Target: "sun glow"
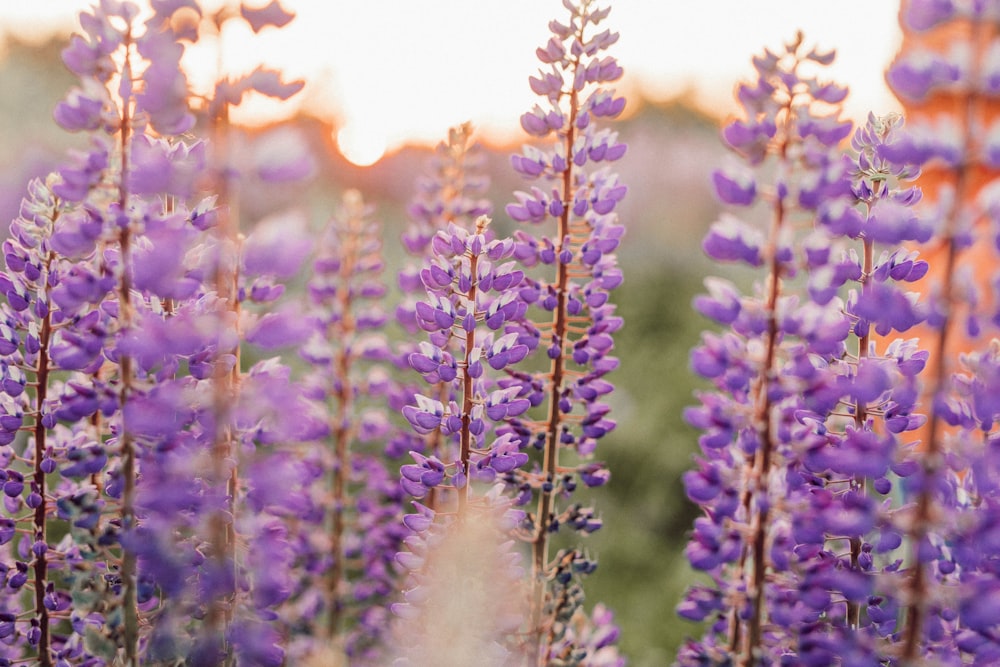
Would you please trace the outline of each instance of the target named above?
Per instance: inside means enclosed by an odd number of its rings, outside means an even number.
[[[388,144],[385,136],[377,132],[368,132],[364,126],[349,124],[336,131],[336,142],[343,156],[352,163],[358,166],[369,166],[375,163],[384,156],[388,148]]]
[[[498,141],[523,139],[517,119],[537,101],[525,78],[539,69],[534,49],[547,38],[544,25],[559,8],[559,0],[508,0],[503,3],[470,3],[465,0],[439,0],[429,3],[404,3],[397,0],[367,0],[353,3],[324,0],[282,0],[283,5],[298,16],[285,28],[254,33],[238,20],[224,26],[224,39],[211,34],[186,47],[185,63],[194,91],[207,96],[219,76],[240,76],[263,64],[283,72],[285,81],[306,80],[305,92],[283,102],[250,95],[233,113],[232,122],[259,125],[280,121],[301,112],[344,125],[335,138],[348,159],[357,164],[369,164],[406,143],[437,144],[455,124],[471,120],[484,135]],[[732,0],[704,0],[699,3],[631,2],[624,0],[615,4],[609,24],[624,36],[615,51],[626,74],[618,89],[642,90],[656,98],[668,98],[692,89],[703,103],[724,115],[733,112],[732,93],[734,82],[749,75],[748,59],[763,44],[779,44],[801,27],[809,40],[824,48],[840,47],[830,78],[853,83],[846,115],[862,122],[870,108],[882,112],[897,109],[880,73],[897,49],[899,40],[894,3],[845,0],[803,8],[799,0],[772,0],[769,20],[756,25],[756,4]],[[45,30],[65,30],[76,23],[76,12],[91,2],[83,0],[49,0],[34,3],[0,2],[0,56],[6,35],[44,37]],[[225,3],[237,7],[239,0],[201,0],[206,18]],[[259,7],[270,0],[243,0]],[[863,10],[865,22],[854,19]]]

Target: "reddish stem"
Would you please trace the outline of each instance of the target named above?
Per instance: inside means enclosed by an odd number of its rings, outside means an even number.
[[[36,540],[46,541],[46,482],[42,464],[46,449],[46,430],[42,420],[42,412],[47,396],[49,368],[49,346],[52,332],[50,313],[51,308],[46,308],[39,336],[39,351],[35,372],[37,384],[34,432],[34,483],[43,501],[34,510],[34,531]],[[47,582],[47,560],[45,553],[35,557],[33,566],[35,602],[35,612],[39,625],[40,636],[38,644],[39,667],[52,667],[53,663],[50,653],[50,621],[48,609],[44,606],[44,599]],[[47,277],[53,256],[51,252],[46,261],[46,269],[43,274]]]
[[[535,531],[532,543],[533,588],[532,603],[532,624],[535,635],[535,649],[540,667],[547,663],[546,651],[542,651],[542,614],[545,592],[545,573],[548,557],[550,516],[553,512],[556,474],[559,460],[559,435],[563,420],[559,405],[563,389],[565,366],[564,354],[567,330],[567,293],[569,285],[569,264],[561,260],[563,244],[570,234],[570,218],[574,193],[573,149],[576,137],[576,121],[579,111],[578,91],[572,84],[569,94],[569,116],[566,127],[564,159],[567,166],[562,175],[562,192],[563,210],[559,217],[555,245],[557,271],[555,289],[557,302],[552,317],[552,343],[559,346],[561,352],[553,356],[548,375],[549,384],[548,409],[541,475],[544,482],[549,483],[549,489],[541,487],[535,519]],[[580,59],[577,55],[569,69],[573,82],[580,65]],[[583,42],[583,26],[582,21],[576,38]]]
[[[137,604],[136,558],[132,549],[122,549],[121,575],[123,591],[124,639],[125,660],[128,667],[138,667],[139,626]],[[123,492],[122,497],[122,535],[126,534],[135,529],[136,520],[135,513],[135,446],[123,416],[119,440],[122,457]],[[120,269],[121,273],[118,290],[120,327],[125,332],[132,326],[130,259],[131,255],[131,230],[127,223],[121,227],[119,235]],[[127,215],[128,198],[127,181],[129,165],[129,144],[132,138],[131,111],[131,99],[123,99],[120,142],[121,152],[121,176],[118,205],[122,215]],[[133,371],[131,356],[123,353],[120,357],[120,382],[119,404],[122,415],[132,392]],[[124,39],[125,55],[122,76],[132,80],[130,52],[132,41],[130,29]]]

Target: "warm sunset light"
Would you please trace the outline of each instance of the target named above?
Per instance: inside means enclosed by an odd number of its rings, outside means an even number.
[[[502,3],[470,3],[466,0],[439,0],[431,3],[373,0],[362,2],[330,2],[326,0],[288,0],[282,4],[298,15],[286,28],[253,34],[245,25],[227,26],[221,42],[209,37],[192,46],[186,58],[196,90],[215,77],[218,63],[230,75],[248,72],[265,60],[290,78],[307,80],[304,96],[279,105],[267,99],[251,100],[234,114],[235,121],[257,124],[304,109],[348,129],[337,140],[356,161],[371,163],[378,153],[411,142],[432,145],[446,135],[448,127],[469,120],[484,133],[505,141],[519,136],[518,117],[533,101],[525,80],[538,66],[531,61],[534,50],[544,39],[548,13],[560,7],[559,0],[512,0]],[[763,43],[778,44],[802,29],[810,42],[839,51],[829,76],[852,82],[845,112],[861,121],[871,108],[882,112],[897,109],[884,84],[881,70],[899,47],[895,3],[851,0],[828,4],[783,0],[769,0],[766,8],[740,0],[708,0],[697,3],[640,2],[633,0],[613,3],[616,29],[622,36],[617,48],[626,75],[618,87],[663,98],[691,92],[699,104],[725,115],[735,109],[732,98],[733,82],[749,73],[743,58]],[[76,13],[93,3],[82,0],[48,0],[42,4],[0,3],[0,32],[37,39],[53,30],[72,30],[77,24]],[[215,0],[201,4],[210,12],[223,4]],[[248,5],[267,5],[263,0]]]
[[[344,157],[357,166],[369,166],[378,161],[385,153],[387,149],[386,139],[380,132],[366,133],[364,129],[352,124],[339,129],[336,133],[336,141],[339,148]]]

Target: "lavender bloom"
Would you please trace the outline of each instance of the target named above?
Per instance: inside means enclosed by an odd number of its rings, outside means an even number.
[[[420,301],[428,295],[421,275],[428,273],[438,287],[448,286],[455,272],[436,260],[432,242],[436,234],[452,225],[468,230],[473,228],[476,220],[491,211],[491,203],[482,198],[489,182],[483,171],[483,159],[478,145],[473,142],[473,127],[468,122],[449,130],[448,139],[437,146],[430,165],[431,174],[417,180],[417,193],[408,209],[409,223],[402,237],[403,247],[412,258],[399,273],[398,285],[404,296],[395,313],[396,322],[412,336],[429,326],[427,304]],[[426,428],[393,434],[387,453],[405,458],[411,450],[441,459],[452,460],[458,457],[458,444],[454,435],[446,436],[425,414]],[[449,381],[457,377],[457,367],[449,364],[435,394],[429,398],[421,395],[426,389],[421,381],[419,385],[401,384],[390,397],[390,405],[404,414],[430,401],[440,402],[442,414],[445,405],[457,400],[455,383]],[[394,363],[412,377],[413,368],[423,373],[432,369],[421,367],[443,358],[443,352],[432,351],[439,342],[404,340],[395,349]],[[508,293],[493,301],[484,316],[487,323],[512,317],[517,308],[513,295]],[[436,486],[426,491],[423,502],[433,510],[450,502],[448,489]],[[441,327],[450,327],[451,322],[443,311],[436,315],[441,318]],[[413,357],[415,353],[425,351],[426,360]],[[423,325],[418,320],[418,309],[424,312]],[[420,495],[412,485],[406,492]],[[411,358],[416,359],[418,366],[411,368]],[[451,306],[441,303],[446,311]],[[406,487],[406,478],[400,481]]]
[[[424,290],[419,274],[425,262],[432,257],[430,245],[435,233],[452,223],[468,230],[479,216],[491,214],[491,204],[482,197],[488,185],[488,180],[482,173],[482,157],[472,139],[473,129],[469,122],[449,130],[448,140],[437,145],[431,166],[433,175],[419,179],[417,185],[418,191],[408,209],[409,223],[402,237],[403,248],[417,261],[403,268],[399,278],[399,286],[405,295],[422,295]],[[397,309],[396,318],[409,332],[416,332],[415,302],[407,300]],[[412,349],[401,353],[406,357]]]
[[[190,664],[216,664],[226,655],[238,655],[249,664],[278,665],[284,658],[275,629],[266,629],[292,585],[276,573],[287,572],[293,556],[289,538],[277,522],[310,506],[302,500],[309,472],[292,460],[266,466],[273,447],[323,436],[326,426],[280,364],[269,360],[240,372],[237,303],[245,293],[220,293],[214,280],[220,266],[239,267],[236,247],[211,238],[210,203],[189,210],[186,200],[198,188],[206,163],[205,144],[149,135],[183,132],[192,127],[186,82],[178,67],[184,49],[172,27],[173,13],[191,2],[155,2],[153,15],[140,31],[136,4],[108,1],[80,17],[85,36],[75,38],[63,59],[83,80],[55,115],[68,130],[93,132],[91,146],[45,183],[35,183],[6,243],[0,351],[4,368],[1,460],[5,503],[0,539],[13,545],[0,556],[5,585],[26,591],[22,599],[2,602],[2,614],[15,613],[1,657],[43,665],[185,660]],[[279,265],[251,268],[249,300],[274,301],[296,250],[278,253]],[[21,458],[10,449],[19,428],[33,433],[33,457]],[[248,84],[281,97],[289,93],[263,71]],[[255,553],[270,555],[237,564],[234,554],[236,535]],[[275,318],[251,330],[260,341],[277,342]],[[224,409],[218,388],[234,378],[242,381],[242,391],[230,393]],[[252,517],[233,512],[241,501],[253,507]],[[45,541],[52,534],[67,535],[59,544]],[[238,463],[248,467],[245,479],[236,474]],[[106,88],[117,73],[117,90]]]
[[[146,31],[136,41],[139,54],[149,61],[149,66],[143,76],[144,87],[135,95],[136,111],[147,118],[152,127],[160,134],[178,135],[190,130],[195,120],[189,109],[187,80],[179,64],[184,51],[183,45],[178,41],[186,36],[174,31],[171,25],[171,19],[178,6],[160,3],[155,8],[154,15],[146,22]]]
[[[982,288],[961,264],[970,248],[993,237],[995,191],[987,188],[974,197],[975,179],[993,165],[990,136],[971,115],[903,129],[899,117],[870,118],[854,136],[853,183],[846,180],[843,160],[809,151],[810,141],[832,147],[841,134],[832,118],[812,122],[805,111],[782,116],[802,94],[814,110],[843,96],[813,81],[799,83],[800,39],[780,53],[767,52],[753,61],[762,79],[739,90],[748,115],[723,135],[752,165],[782,156],[774,191],[748,176],[716,175],[715,183],[724,202],[745,207],[761,191],[769,193],[778,231],[795,212],[809,212],[813,228],[799,245],[788,231],[754,243],[748,227],[730,221],[712,230],[704,248],[716,258],[770,267],[765,303],[739,294],[731,284],[715,280],[695,307],[732,331],[707,335],[692,357],[693,368],[716,385],[687,416],[702,431],[702,459],[684,478],[689,497],[704,508],[687,551],[693,566],[709,573],[714,585],[694,587],[678,611],[687,618],[713,622],[705,640],[687,644],[678,656],[682,665],[739,660],[747,664],[877,664],[928,660],[948,664],[994,660],[998,653],[991,631],[998,620],[994,608],[971,600],[970,591],[993,591],[996,577],[981,555],[991,552],[995,461],[991,444],[997,416],[995,379],[996,347],[976,343],[993,324]],[[953,62],[930,54],[905,54],[887,77],[901,95],[920,100],[939,94],[959,95],[968,110],[994,91],[989,54],[971,53]],[[996,18],[982,3],[912,2],[903,18],[922,30],[959,16],[975,31]],[[921,192],[898,183],[915,177],[924,163],[945,177],[934,208],[917,209]],[[943,248],[943,267],[929,273],[927,260],[899,244],[930,242]],[[933,354],[909,340],[887,338],[921,323],[931,332]],[[779,281],[807,269],[806,302]],[[927,365],[927,406],[920,409],[917,376]],[[924,301],[902,284],[922,280],[927,284]],[[957,361],[949,355],[960,337],[971,350]],[[926,443],[920,452],[908,444],[917,430]],[[825,62],[814,52],[803,57]]]
[[[117,400],[101,401],[104,385],[91,383],[86,375],[73,376],[73,384],[65,384],[57,374],[61,364],[71,370],[88,366],[107,342],[107,320],[94,308],[110,292],[110,284],[92,291],[94,304],[72,301],[74,311],[66,312],[53,301],[47,285],[69,271],[70,264],[48,247],[62,207],[50,187],[36,180],[29,187],[29,197],[22,203],[22,215],[11,223],[10,237],[4,244],[6,270],[2,278],[8,297],[0,307],[3,319],[4,416],[0,423],[5,435],[0,452],[0,472],[4,501],[4,543],[10,543],[10,550],[0,551],[0,571],[7,575],[6,586],[33,592],[32,601],[13,599],[4,603],[3,611],[16,613],[9,626],[7,655],[12,659],[31,659],[42,665],[52,665],[61,647],[53,633],[56,611],[62,611],[66,587],[76,585],[71,579],[54,585],[60,566],[49,562],[71,556],[68,545],[48,545],[45,535],[50,525],[66,519],[55,514],[45,501],[53,497],[60,504],[73,497],[80,497],[78,521],[89,528],[97,518],[96,495],[90,491],[92,477],[100,479],[106,459],[99,454],[92,460],[86,482],[80,483],[70,478],[52,488],[49,474],[69,465],[67,451],[70,440],[93,440],[97,435],[87,427],[88,419],[103,407],[109,416],[117,410]],[[22,428],[30,432],[33,445],[26,448],[24,459],[14,454],[15,433]],[[74,433],[56,423],[62,416],[75,423]],[[29,379],[37,388],[30,394],[23,390]],[[63,324],[58,341],[52,329],[56,324]],[[64,641],[79,641],[80,637],[69,637]],[[82,266],[84,276],[92,267]]]
[[[137,662],[139,591],[134,554],[128,551],[114,553],[122,534],[135,528],[135,451],[130,437],[122,428],[121,413],[135,378],[130,359],[117,348],[117,335],[130,330],[129,239],[134,221],[124,174],[134,127],[131,109],[133,78],[131,54],[127,52],[138,7],[125,2],[103,4],[80,18],[85,33],[65,54],[66,63],[84,80],[56,115],[67,128],[95,132],[90,152],[81,154],[46,186],[36,184],[21,221],[15,221],[6,251],[11,314],[9,344],[10,362],[31,370],[36,388],[31,406],[23,392],[19,396],[31,416],[35,455],[31,483],[18,488],[9,480],[25,477],[18,471],[6,472],[7,511],[16,512],[22,503],[31,510],[33,540],[31,561],[22,561],[25,576],[30,562],[31,580],[17,581],[17,588],[28,584],[34,593],[34,612],[23,615],[30,623],[22,656],[35,658],[40,665],[50,665],[75,650],[82,659],[108,658],[120,648],[129,664]],[[81,636],[57,634],[57,625],[71,598],[90,591],[92,597],[74,605],[74,612],[90,617],[102,642],[86,642]],[[115,68],[113,55],[124,53],[118,90],[120,108],[104,87]],[[45,543],[49,524],[64,522],[70,540],[57,546]],[[67,567],[74,562],[113,563],[118,573],[109,577],[90,566]],[[100,449],[103,444],[121,453],[113,465]],[[101,515],[100,506],[106,503],[119,518],[114,522]],[[55,231],[63,212],[70,223],[65,230]],[[91,453],[84,465],[73,459],[82,451]],[[118,142],[116,162],[112,162],[112,139]],[[61,469],[66,471],[61,480],[47,478]]]

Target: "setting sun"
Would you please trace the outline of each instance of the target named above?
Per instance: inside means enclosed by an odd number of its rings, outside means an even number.
[[[339,148],[344,157],[357,166],[368,166],[374,164],[386,153],[387,143],[384,134],[377,132],[368,132],[365,127],[349,124],[336,131],[336,141]]]

